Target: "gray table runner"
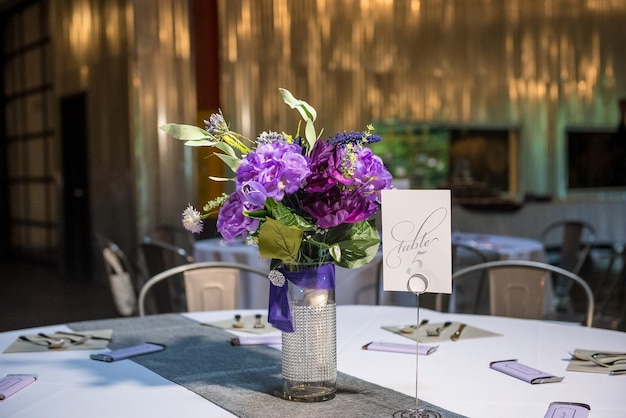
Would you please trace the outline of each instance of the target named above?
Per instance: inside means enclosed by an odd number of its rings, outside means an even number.
[[[177,314],[164,314],[145,317],[88,321],[68,324],[73,330],[114,329],[113,340],[108,347],[112,349],[148,342],[156,342],[168,345],[164,351],[134,358],[133,361],[178,384],[185,387],[237,416],[250,418],[263,417],[390,417],[395,411],[415,407],[415,398],[392,390],[342,373],[338,373],[336,398],[332,400],[318,403],[300,403],[283,400],[271,394],[282,386],[280,351],[264,346],[231,346],[229,342],[232,335],[218,328],[203,325]],[[437,411],[445,418],[455,418],[463,416],[420,400],[419,406]]]

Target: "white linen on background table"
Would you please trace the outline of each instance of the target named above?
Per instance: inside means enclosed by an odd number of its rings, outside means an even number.
[[[378,269],[378,264],[383,256],[379,253],[374,261],[361,268],[355,269],[348,269],[336,266],[336,302],[341,305],[350,304],[375,304],[376,300]],[[235,262],[263,269],[269,270],[269,260],[259,256],[258,248],[252,245],[248,245],[241,241],[230,244],[226,243],[220,238],[215,238],[197,241],[194,245],[194,261],[212,261]],[[238,297],[238,307],[251,309],[266,308],[268,304],[269,290],[268,282],[253,274],[244,274]]]

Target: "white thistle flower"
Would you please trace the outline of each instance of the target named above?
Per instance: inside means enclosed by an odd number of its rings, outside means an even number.
[[[185,229],[193,233],[199,233],[203,231],[203,226],[200,212],[196,210],[193,206],[189,205],[182,213],[182,223]]]

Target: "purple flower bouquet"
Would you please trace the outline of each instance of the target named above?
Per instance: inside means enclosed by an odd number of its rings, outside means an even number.
[[[391,176],[380,159],[366,145],[379,141],[380,137],[372,134],[373,127],[369,126],[365,132],[340,132],[326,139],[318,138],[313,123],[316,117],[315,109],[305,102],[294,98],[288,90],[279,89],[286,104],[299,111],[306,125],[304,136],[273,132],[262,132],[254,142],[230,130],[221,113],[213,114],[206,123],[206,130],[191,125],[165,124],[160,129],[192,146],[213,146],[222,152],[216,154],[236,175],[234,192],[223,195],[205,204],[203,214],[190,206],[183,213],[183,226],[193,232],[201,232],[202,220],[219,208],[217,228],[227,243],[238,237],[244,237],[250,244],[258,245],[260,256],[272,259],[272,268],[281,263],[307,263],[312,265],[330,263],[349,268],[361,267],[373,259],[381,242],[372,219],[380,207],[380,191],[391,187]],[[230,180],[223,178],[212,178],[219,181]]]

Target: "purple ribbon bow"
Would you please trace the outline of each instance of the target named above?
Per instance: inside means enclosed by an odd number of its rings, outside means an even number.
[[[270,279],[270,289],[268,313],[268,322],[278,329],[284,332],[294,332],[293,324],[288,295],[288,282],[290,281],[298,287],[319,290],[327,290],[335,288],[335,269],[333,264],[325,264],[320,266],[304,270],[294,271],[290,271],[283,268],[278,268],[277,271],[285,278],[284,283],[280,284],[276,280]]]

